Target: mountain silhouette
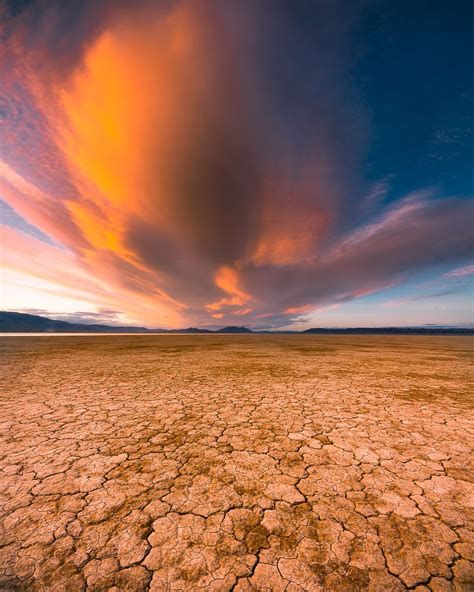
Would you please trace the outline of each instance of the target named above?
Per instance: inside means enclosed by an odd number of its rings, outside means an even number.
[[[318,335],[331,334],[354,335],[386,334],[403,335],[474,335],[474,328],[426,327],[389,327],[335,328],[311,328],[301,332],[295,331],[264,330],[252,330],[243,326],[228,326],[215,330],[191,327],[184,329],[151,329],[139,326],[123,326],[99,324],[75,323],[47,318],[42,316],[16,312],[0,311],[0,332],[5,333],[137,333],[155,334],[159,333],[204,334],[253,334],[257,333],[268,334],[295,334]]]

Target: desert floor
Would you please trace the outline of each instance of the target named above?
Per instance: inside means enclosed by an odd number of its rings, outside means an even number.
[[[123,590],[284,591],[466,591],[474,589],[474,474],[472,450],[474,439],[472,368],[473,339],[468,337],[330,336],[164,336],[1,337],[2,355],[1,542],[0,589],[36,591]]]

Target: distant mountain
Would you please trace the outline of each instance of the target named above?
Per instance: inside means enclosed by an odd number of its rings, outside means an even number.
[[[219,333],[229,333],[233,334],[240,333],[252,333],[254,332],[245,327],[241,326],[228,326],[223,328],[216,331],[214,332]]]
[[[311,328],[301,332],[304,334],[345,334],[349,335],[380,334],[407,335],[474,335],[474,329],[464,328],[431,327],[427,328],[421,327],[383,327],[365,328]]]
[[[64,321],[51,319],[41,316],[14,312],[0,311],[0,332],[43,332],[47,333],[64,332],[73,333],[77,332],[104,333],[189,333],[193,334],[224,333],[253,333],[249,328],[231,326],[215,331],[201,328],[191,327],[184,329],[151,329],[139,326],[120,326],[97,324],[75,323]]]
[[[206,329],[192,327],[185,329],[153,329],[137,326],[118,326],[99,324],[72,323],[24,313],[0,311],[0,332],[7,333],[126,333],[144,333],[155,334],[159,333],[182,334],[188,333],[199,334],[266,334],[299,333],[295,331],[270,331],[266,330],[254,331],[242,326],[228,326],[214,331]],[[301,332],[301,334],[331,334],[359,335],[369,334],[418,335],[474,335],[474,328],[424,327],[392,327],[378,328],[312,328]]]
[[[98,324],[72,323],[65,321],[55,320],[35,315],[21,313],[0,311],[0,332],[96,332],[133,333],[154,332],[144,327],[139,327],[117,326]]]

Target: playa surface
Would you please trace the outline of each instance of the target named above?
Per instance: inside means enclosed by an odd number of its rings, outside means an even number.
[[[466,591],[474,589],[474,475],[473,462],[474,424],[472,370],[473,337],[196,335],[114,336],[1,337],[2,354],[1,541],[0,589],[36,591],[124,590],[281,591]]]

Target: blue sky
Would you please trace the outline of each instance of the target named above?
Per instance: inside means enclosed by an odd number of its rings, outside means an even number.
[[[401,2],[377,3],[370,9],[359,30],[360,45],[366,49],[353,72],[368,108],[371,125],[371,140],[367,162],[366,175],[374,180],[390,175],[394,195],[410,191],[417,187],[436,186],[445,195],[472,196],[473,182],[474,127],[473,60],[473,9],[469,2]]]

